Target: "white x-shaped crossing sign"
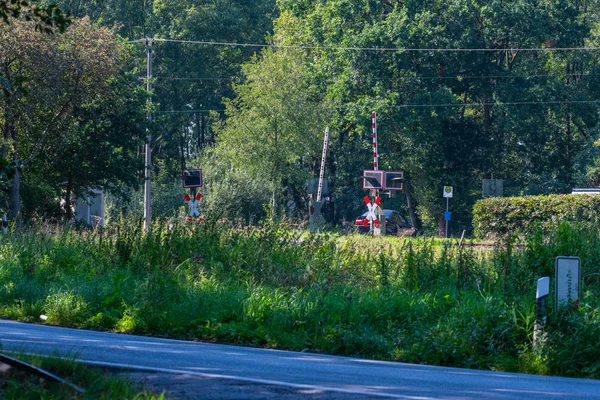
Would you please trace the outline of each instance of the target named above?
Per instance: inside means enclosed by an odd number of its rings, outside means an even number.
[[[379,227],[379,223],[376,211],[381,201],[381,200],[378,196],[375,200],[375,203],[371,203],[371,202],[368,196],[364,196],[366,197],[364,199],[368,209],[368,213],[365,220],[364,224],[366,225],[367,223],[376,225],[375,226],[375,227]]]
[[[185,198],[190,208],[189,218],[193,217],[194,216],[199,216],[200,214],[198,210],[198,205],[199,201],[203,194],[199,193],[195,196],[194,200],[187,194],[186,193]]]

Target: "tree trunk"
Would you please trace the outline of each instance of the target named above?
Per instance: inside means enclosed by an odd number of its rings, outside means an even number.
[[[277,211],[278,213],[277,206],[278,203],[277,198],[277,191],[275,188],[272,193],[272,221],[274,222],[276,219]]]
[[[417,218],[416,213],[415,206],[412,200],[411,193],[411,189],[412,189],[409,184],[408,179],[405,179],[404,186],[404,192],[406,197],[408,212],[409,210],[409,215],[414,228],[418,231],[419,231],[421,227]]]
[[[71,197],[72,193],[70,186],[66,188],[64,201],[65,201],[64,205],[65,209],[65,218],[67,222],[72,220],[73,218],[73,214]]]
[[[71,199],[73,190],[72,186],[73,186],[71,174],[70,173],[67,182],[65,193],[65,217],[68,224],[73,218],[72,199],[72,197]]]
[[[22,226],[21,204],[20,197],[20,173],[19,168],[15,168],[15,173],[12,179],[9,197],[9,218],[14,220],[17,228],[21,228]],[[14,158],[16,161],[16,153]]]
[[[12,139],[11,148],[12,146],[12,158],[14,163],[15,173],[12,179],[9,195],[9,218],[14,219],[17,230],[22,227],[21,203],[20,192],[20,175],[21,175],[18,164],[17,137],[15,129],[11,118],[7,118],[8,130],[4,133]]]

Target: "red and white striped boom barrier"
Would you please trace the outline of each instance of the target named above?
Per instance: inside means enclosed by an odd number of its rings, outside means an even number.
[[[373,140],[373,144],[374,166],[374,170],[378,170],[378,155],[377,134],[377,130],[376,113],[374,110],[372,113],[372,120]]]
[[[326,126],[324,141],[322,156],[321,162],[319,179],[317,195],[316,201],[318,202],[321,201],[322,189],[324,173],[326,155],[328,143],[329,128],[327,127]]]

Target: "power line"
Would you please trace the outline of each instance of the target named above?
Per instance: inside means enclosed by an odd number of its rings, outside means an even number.
[[[389,108],[409,108],[440,107],[474,107],[491,106],[520,105],[540,105],[545,104],[552,105],[575,104],[599,104],[600,100],[576,100],[572,101],[534,101],[512,102],[492,102],[470,103],[459,103],[437,104],[402,104],[393,106],[389,106]]]
[[[212,109],[208,110],[159,110],[155,111],[155,113],[166,114],[173,114],[200,113],[220,112],[224,112],[227,111],[224,109]]]
[[[533,101],[511,102],[485,102],[463,103],[449,103],[427,104],[401,104],[385,106],[385,108],[430,108],[443,107],[447,108],[454,107],[472,107],[495,106],[510,106],[533,105],[557,105],[580,104],[600,104],[600,100],[584,100],[562,101]],[[225,109],[212,109],[210,110],[159,110],[155,113],[169,114],[184,113],[198,113],[221,112],[225,112]],[[364,107],[345,105],[333,105],[332,108],[345,109],[349,109],[353,108],[357,109],[361,109]],[[298,107],[289,107],[286,109],[301,109]],[[364,109],[370,109],[373,107],[366,107],[365,105]]]
[[[157,80],[168,81],[231,81],[234,79],[233,77],[225,78],[200,77],[162,77],[158,76],[154,78]]]
[[[383,80],[391,80],[404,78],[413,79],[475,79],[527,79],[545,77],[553,77],[557,78],[572,77],[577,77],[600,76],[600,74],[571,73],[569,74],[535,74],[526,76],[516,75],[482,75],[478,76],[474,75],[462,75],[458,74],[454,76],[421,76],[417,75],[411,76],[406,76],[383,78],[376,78]]]
[[[402,79],[445,80],[462,80],[507,79],[526,79],[550,77],[558,78],[573,77],[581,78],[588,77],[600,76],[600,74],[587,73],[571,73],[569,74],[535,74],[526,76],[514,75],[463,75],[459,74],[451,76],[438,76],[416,75],[402,75],[394,77],[378,77],[374,80],[398,80]],[[238,77],[224,77],[220,78],[212,77],[159,77],[155,77],[156,80],[169,81],[232,81]]]
[[[289,49],[322,50],[338,50],[359,51],[382,52],[513,52],[517,51],[534,52],[552,52],[575,51],[593,51],[600,50],[600,47],[572,47],[554,48],[550,47],[540,48],[447,48],[412,48],[390,47],[358,47],[303,45],[283,45],[260,43],[245,43],[189,40],[161,38],[153,38],[157,42],[161,42],[215,46],[242,47]],[[124,42],[129,44],[143,42],[143,39]]]

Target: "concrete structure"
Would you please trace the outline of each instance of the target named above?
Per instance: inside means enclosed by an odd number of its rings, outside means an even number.
[[[78,222],[82,222],[92,226],[104,226],[105,215],[104,214],[104,191],[92,189],[86,198],[76,198],[75,203],[75,220]]]

